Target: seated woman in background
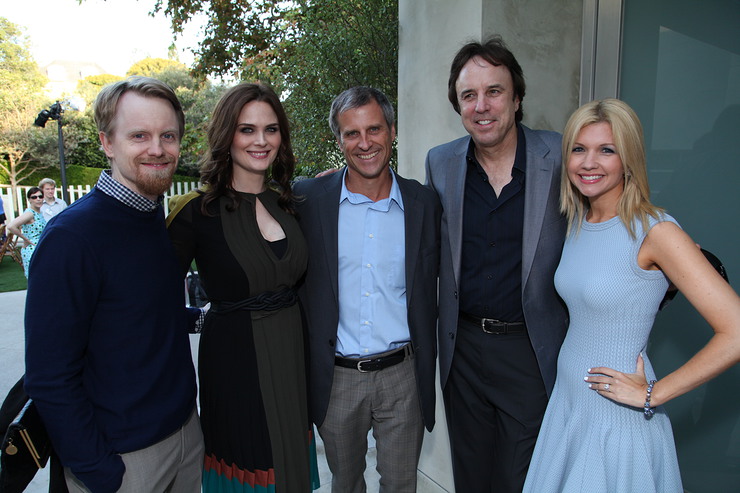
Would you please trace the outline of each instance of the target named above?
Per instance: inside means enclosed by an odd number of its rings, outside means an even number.
[[[207,133],[209,148],[200,168],[204,190],[180,197],[168,219],[170,235],[185,275],[194,258],[204,290],[211,303],[202,331],[199,352],[200,411],[205,444],[204,492],[252,492],[303,493],[311,491],[309,426],[303,325],[294,287],[307,268],[307,248],[294,214],[290,182],[295,165],[286,113],[274,92],[264,85],[243,83],[226,92],[215,108]]]
[[[527,492],[606,492],[679,493],[683,491],[671,425],[661,405],[701,385],[740,361],[740,299],[671,216],[650,202],[642,128],[634,111],[620,100],[608,99],[585,104],[570,117],[564,132],[561,189],[561,209],[569,220],[569,230],[555,278],[556,287],[570,313],[570,325],[559,355],[555,386],[543,421],[523,491]],[[677,370],[658,380],[645,350],[654,320],[670,278],[715,331],[708,344]],[[694,330],[679,326],[675,330]]]
[[[41,213],[40,208],[43,202],[43,192],[37,187],[31,187],[26,194],[29,202],[29,206],[24,212],[9,223],[6,229],[25,241],[21,254],[25,274],[28,279],[30,261],[43,230],[46,225],[46,221]]]

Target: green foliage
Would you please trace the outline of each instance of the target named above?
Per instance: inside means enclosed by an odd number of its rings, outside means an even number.
[[[31,170],[31,162],[27,155],[34,135],[28,130],[44,100],[42,91],[47,79],[40,72],[28,49],[29,41],[22,33],[19,27],[0,16],[0,174],[4,175],[12,186],[16,186]]]
[[[180,160],[178,169],[179,173],[195,177],[199,175],[199,163],[202,157],[207,151],[207,144],[206,135],[208,122],[218,100],[226,90],[225,86],[206,83],[195,92],[181,87],[177,88],[176,92],[185,110],[186,122],[185,134],[182,139]]]
[[[398,0],[299,0],[295,1],[267,0],[213,1],[209,0],[158,0],[154,11],[163,11],[170,18],[173,31],[178,34],[194,15],[201,13],[209,17],[193,70],[200,77],[208,75],[236,77],[241,80],[260,81],[270,84],[285,97],[285,105],[293,123],[293,145],[299,164],[307,169],[324,169],[341,160],[326,120],[332,99],[343,90],[356,85],[371,85],[385,92],[396,107],[397,96],[398,22]]]
[[[37,105],[43,88],[46,83],[46,77],[41,74],[29,51],[29,41],[22,33],[19,27],[3,17],[0,17],[0,114],[5,114],[9,112],[25,112]],[[4,127],[10,122],[0,121],[0,125]]]
[[[334,97],[346,89],[359,85],[372,86],[384,92],[397,108],[398,10],[397,0],[318,0],[312,2],[300,1],[301,13],[297,17],[296,27],[302,35],[291,42],[292,55],[283,65],[286,88],[289,94],[284,104],[294,123],[294,149],[301,165],[325,169],[343,162],[327,122],[330,105]]]
[[[96,184],[102,170],[99,168],[92,168],[84,166],[74,165],[68,165],[66,168],[66,177],[69,186],[80,186],[84,187],[88,185],[92,187]],[[20,186],[35,186],[43,178],[49,177],[55,180],[58,186],[61,186],[61,172],[59,168],[49,168],[51,169],[36,170],[21,183]],[[198,181],[193,177],[180,174],[176,174],[173,178],[173,182],[187,182]],[[4,183],[2,177],[0,177],[0,183]]]
[[[100,175],[101,169],[92,168],[84,166],[74,165],[67,165],[65,168],[67,181],[68,185],[94,186],[97,182],[97,180]],[[36,186],[40,180],[47,177],[55,180],[58,187],[61,187],[61,171],[58,167],[56,168],[40,169],[35,171],[19,185],[26,186]]]
[[[122,79],[122,77],[110,74],[102,74],[100,75],[96,75],[88,76],[78,82],[76,93],[84,99],[88,107],[91,107],[98,93],[104,86]]]
[[[75,165],[94,168],[104,168],[108,167],[108,161],[101,149],[96,125],[94,121],[92,109],[90,107],[86,112],[82,114],[71,112],[64,128],[65,154],[65,160],[68,165]]]
[[[149,57],[141,60],[133,64],[126,73],[127,76],[132,76],[137,75],[141,76],[154,77],[155,74],[159,74],[170,69],[188,69],[183,63],[175,60],[159,58],[153,58]]]
[[[246,79],[254,80],[258,79],[268,82],[276,79],[273,75],[276,71],[274,62],[283,48],[279,42],[285,37],[289,37],[294,32],[291,15],[295,7],[294,3],[281,0],[246,0],[224,1],[198,0],[157,0],[154,11],[163,11],[171,20],[173,32],[180,33],[193,16],[200,13],[206,14],[209,19],[204,29],[204,36],[196,53],[195,73],[202,75],[229,76],[240,74]]]

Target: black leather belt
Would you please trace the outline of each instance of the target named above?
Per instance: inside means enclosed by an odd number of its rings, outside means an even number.
[[[339,356],[335,356],[335,365],[341,367],[355,369],[361,372],[368,372],[381,370],[395,365],[404,361],[407,355],[413,354],[413,349],[410,343],[392,352],[377,357],[364,359],[358,358],[347,358]]]
[[[482,318],[471,315],[461,311],[459,315],[461,319],[476,325],[480,327],[485,333],[490,334],[500,335],[526,332],[526,326],[524,322],[506,322],[495,319],[487,318]]]

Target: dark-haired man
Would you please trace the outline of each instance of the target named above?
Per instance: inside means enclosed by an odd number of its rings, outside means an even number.
[[[559,211],[559,180],[561,160],[561,136],[554,132],[531,130],[521,124],[525,84],[520,64],[497,36],[483,43],[468,43],[458,51],[452,64],[447,94],[469,135],[430,150],[426,162],[427,183],[439,194],[443,207],[439,300],[440,375],[447,415],[456,492],[519,492],[522,488],[550,391],[554,385],[557,356],[567,325],[567,311],[554,290],[553,279],[564,240],[566,223]]]
[[[162,194],[169,188],[177,163],[185,118],[174,91],[158,80],[136,76],[103,88],[95,103],[95,118],[103,148],[112,168],[103,172],[95,188],[47,225],[33,257],[33,270],[43,272],[44,276],[30,276],[26,309],[26,391],[34,401],[65,469],[66,482],[71,492],[199,492],[204,445],[195,406],[196,385],[187,332],[197,312],[186,312],[182,276],[166,229],[161,203]]]

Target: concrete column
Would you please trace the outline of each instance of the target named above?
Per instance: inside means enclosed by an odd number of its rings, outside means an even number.
[[[424,162],[427,150],[466,134],[447,97],[447,83],[450,64],[456,51],[468,40],[479,40],[493,34],[500,34],[523,67],[527,89],[524,101],[524,123],[532,128],[562,131],[567,118],[578,105],[583,0],[399,0],[399,39],[398,150],[400,174],[424,182]],[[446,424],[440,391],[438,387],[437,422],[434,432],[426,434],[420,464],[419,492],[454,492]]]
[[[500,34],[523,68],[527,89],[524,101],[524,123],[532,128],[561,131],[570,113],[578,107],[578,100],[583,0],[399,0],[399,79],[398,110],[399,170],[403,176],[424,180],[424,159],[428,149],[463,135],[465,131],[447,98],[447,83],[450,64],[456,51],[468,40],[479,40],[493,34]]]

